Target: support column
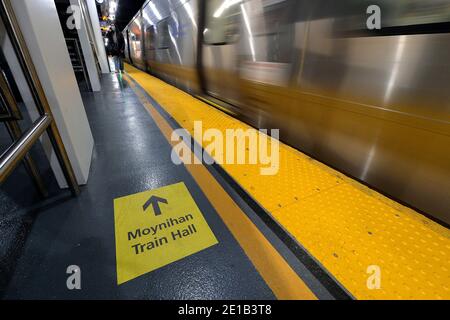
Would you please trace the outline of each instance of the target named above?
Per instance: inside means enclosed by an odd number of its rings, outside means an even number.
[[[98,17],[98,14],[96,4],[96,0],[86,0],[86,2],[90,16],[90,19],[92,23],[92,28],[94,32],[96,45],[98,54],[98,57],[102,73],[105,74],[110,72],[105,46]]]
[[[87,17],[85,17],[81,9],[81,5],[80,0],[70,0],[71,5],[79,7],[80,16],[81,20],[77,30],[78,35],[82,49],[85,63],[88,73],[92,90],[95,92],[101,91],[101,87],[99,75],[97,68],[96,61],[91,42],[87,28]]]

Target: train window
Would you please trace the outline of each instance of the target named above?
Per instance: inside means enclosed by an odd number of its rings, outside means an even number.
[[[206,23],[204,33],[204,42],[207,44],[217,45],[224,44],[233,43],[237,41],[239,36],[239,30],[240,12],[241,14],[240,5],[244,2],[239,0],[209,0],[207,3]]]
[[[158,35],[157,48],[160,49],[167,49],[170,47],[170,43],[171,39],[170,40],[169,25],[169,19],[166,18],[166,19],[159,22],[157,27],[158,31]]]
[[[366,10],[369,5],[373,4],[373,0],[345,0],[342,6],[345,10],[341,12],[335,20],[336,21],[335,32],[339,35],[360,37],[361,36],[381,36],[411,34],[448,33],[450,29],[449,25],[450,19],[450,0],[399,0],[395,1],[389,0],[378,0],[377,4],[381,9],[382,14],[381,19],[382,29],[377,32],[369,31],[366,26],[367,20],[367,15],[360,15]]]
[[[253,23],[252,30],[254,37],[255,56],[257,60],[269,62],[284,63],[290,63],[292,59],[292,44],[294,40],[294,20],[292,16],[296,4],[296,0],[289,1],[271,0],[264,0],[263,5],[262,12],[251,15]]]
[[[388,8],[387,12],[383,22],[385,27],[392,27],[412,25],[418,25],[447,22],[450,20],[450,2],[447,0],[429,0],[425,1],[421,0],[411,0],[393,1],[381,0],[381,7],[385,9]]]
[[[147,26],[145,34],[145,43],[148,49],[150,50],[154,50],[156,49],[155,44],[156,46],[155,39],[155,27],[153,26]]]

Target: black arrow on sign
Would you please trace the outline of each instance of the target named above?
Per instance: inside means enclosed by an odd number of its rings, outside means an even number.
[[[152,205],[155,216],[157,216],[161,215],[161,210],[159,206],[159,203],[169,204],[167,200],[156,196],[152,196],[143,206],[144,212],[147,210],[150,205]]]

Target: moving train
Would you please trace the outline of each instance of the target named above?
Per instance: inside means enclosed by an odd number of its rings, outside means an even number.
[[[153,0],[146,3],[123,31],[126,42],[126,59],[129,63],[166,81],[200,98],[218,105],[256,128],[279,128],[282,141],[391,197],[416,209],[447,225],[450,219],[450,0],[378,0],[382,29],[369,30],[367,23],[371,13],[368,8],[373,1],[359,0]]]

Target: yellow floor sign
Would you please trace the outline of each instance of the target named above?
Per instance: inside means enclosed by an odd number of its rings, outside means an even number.
[[[119,285],[123,283],[217,244],[218,242],[184,183],[179,183],[173,185],[128,196],[114,200],[116,250],[117,270],[117,280]]]

